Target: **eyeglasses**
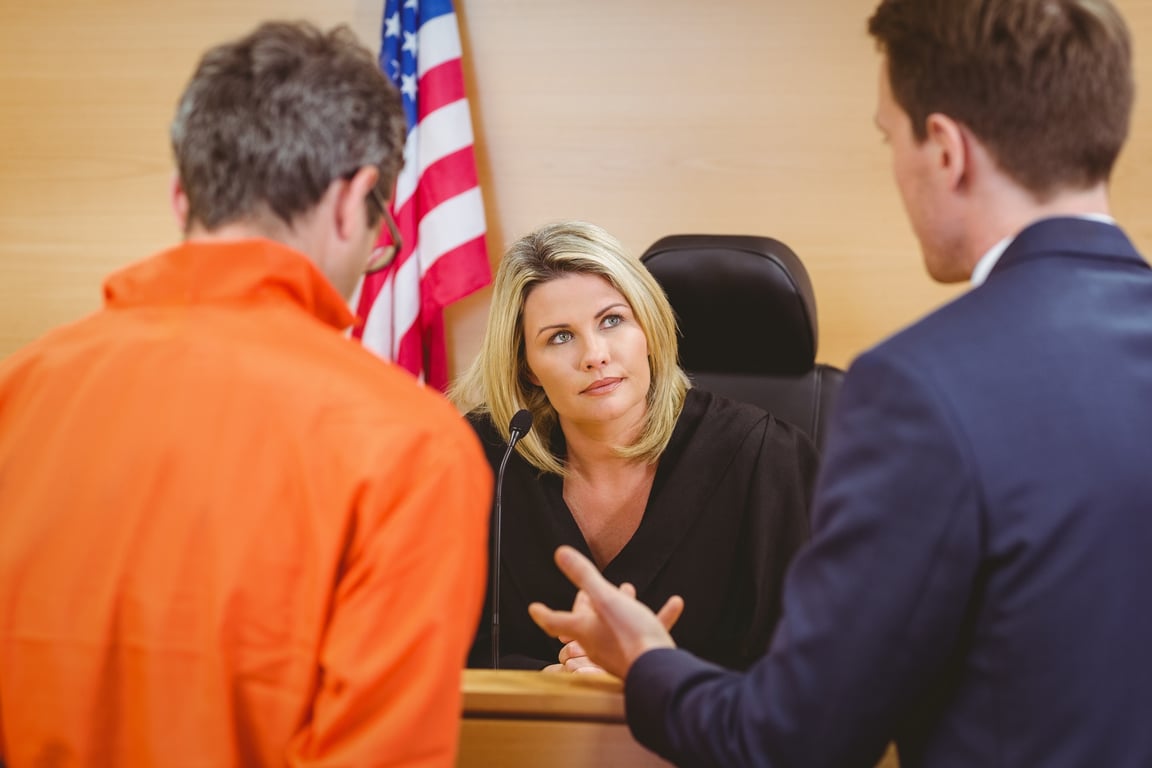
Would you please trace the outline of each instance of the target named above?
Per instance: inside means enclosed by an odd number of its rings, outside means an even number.
[[[402,239],[397,226],[380,191],[373,186],[369,197],[378,208],[388,230],[391,242],[385,245],[380,245],[375,248],[363,271],[366,276],[381,271],[389,266],[402,247]]]

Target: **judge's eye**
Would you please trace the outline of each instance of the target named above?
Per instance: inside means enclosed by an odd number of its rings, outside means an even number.
[[[573,336],[570,331],[559,331],[551,336],[548,341],[549,344],[563,344],[572,340]]]
[[[601,324],[604,327],[609,328],[617,326],[623,322],[623,318],[621,315],[613,314],[604,317]]]

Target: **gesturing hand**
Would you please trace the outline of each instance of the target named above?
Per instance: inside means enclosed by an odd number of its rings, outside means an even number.
[[[560,640],[565,643],[558,655],[558,663],[545,667],[544,672],[591,673],[605,673],[604,669],[590,660],[581,643],[564,636],[560,636]],[[579,591],[572,611],[591,610],[586,592]],[[636,591],[631,583],[622,583],[619,588],[621,592],[629,597],[636,598]],[[670,628],[671,624],[665,624]]]
[[[663,647],[676,647],[668,632],[683,611],[683,600],[678,596],[671,597],[655,614],[635,598],[635,590],[629,583],[616,588],[603,577],[592,562],[571,547],[563,546],[556,551],[555,559],[561,570],[580,590],[570,611],[557,611],[536,602],[529,606],[530,615],[539,626],[553,636],[571,639],[566,649],[574,642],[588,655],[580,657],[623,679],[634,660],[648,650]],[[562,652],[561,665],[567,667],[567,661]],[[586,666],[586,661],[580,661],[575,666]]]

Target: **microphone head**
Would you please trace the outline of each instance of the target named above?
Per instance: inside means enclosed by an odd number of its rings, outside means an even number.
[[[516,438],[522,437],[529,432],[532,426],[533,418],[532,413],[526,409],[519,409],[513,416],[510,422],[509,430],[511,435]]]

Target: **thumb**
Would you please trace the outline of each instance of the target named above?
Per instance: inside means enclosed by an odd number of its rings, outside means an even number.
[[[671,630],[682,614],[684,607],[684,600],[678,595],[672,595],[665,603],[657,613],[657,617],[663,625],[666,630]]]

